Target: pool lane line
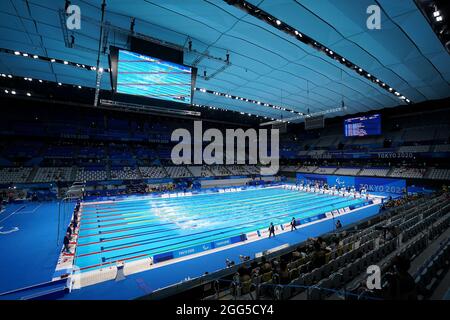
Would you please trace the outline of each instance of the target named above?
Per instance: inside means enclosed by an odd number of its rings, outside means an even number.
[[[102,225],[98,223],[92,223],[97,225],[97,227],[88,228],[84,228],[83,231],[90,230],[97,230],[101,228],[107,228],[128,225],[154,221],[161,220],[161,217],[155,218],[148,219],[138,219],[131,222],[125,222],[112,224]],[[315,205],[326,202],[332,202],[333,204],[337,204],[341,203],[345,201],[349,201],[351,199],[347,199],[342,201],[334,201],[333,203],[332,200],[338,200],[331,198],[327,198],[320,201],[313,202],[309,207],[306,207],[302,210],[306,210],[315,209],[320,207],[312,207]],[[223,210],[217,211],[221,213],[210,215],[207,217],[208,219],[214,217],[220,217],[223,212],[229,211],[229,207],[225,207]],[[199,218],[177,221],[177,223],[180,223],[188,221],[200,221],[205,219],[201,217]],[[264,204],[260,203],[254,204],[255,208],[264,207],[266,203],[265,201]],[[281,200],[279,201],[269,201],[270,204],[284,203],[287,201]],[[246,211],[246,208],[235,212],[236,214],[241,213]],[[206,207],[205,210],[209,210]],[[154,225],[158,227],[158,224]],[[166,225],[165,223],[160,225]],[[339,199],[340,200],[344,198]],[[294,200],[296,199],[291,199]],[[306,208],[311,208],[307,209]]]
[[[172,237],[167,239],[173,239],[200,234],[205,234],[211,232],[215,232],[215,231],[228,229],[233,230],[238,230],[246,227],[246,225],[253,224],[272,219],[278,219],[285,218],[287,214],[283,214],[289,209],[284,210],[282,215],[273,216],[269,217],[264,217],[263,219],[248,221],[246,223],[242,223],[215,229],[194,233],[178,236]],[[148,242],[160,242],[160,238],[155,239],[145,239],[138,241],[126,243],[126,245],[135,243]],[[321,206],[322,207],[316,207],[311,210],[317,210],[325,207]],[[261,214],[254,214],[246,216],[248,217],[253,217]],[[161,241],[166,241],[167,237],[163,237]],[[322,210],[316,214],[323,214]],[[236,228],[236,227],[244,226],[241,228]],[[163,230],[162,232],[167,232],[167,230]],[[115,245],[111,247],[116,247]]]
[[[249,200],[247,204],[249,204],[255,207],[263,207],[268,204],[291,202],[297,198],[293,196],[288,198],[285,197],[281,200],[277,201],[273,201],[272,202],[273,198],[264,200],[263,202],[256,202],[253,200]],[[84,228],[83,231],[87,230],[91,230],[101,228],[114,227],[116,226],[129,224],[132,222],[126,222],[113,224],[101,225],[98,224],[103,221],[100,220],[100,222],[87,223],[83,223],[83,225],[87,225],[92,224],[97,225],[100,227],[90,228]],[[145,219],[137,220],[134,222],[148,222],[162,219],[159,217],[155,217],[151,219]],[[334,198],[328,197],[320,199],[323,201],[316,201],[313,203],[322,203],[326,201],[329,201]],[[229,206],[220,205],[224,209],[214,212],[225,212],[229,210]],[[209,205],[207,208],[206,206],[201,210],[196,212],[211,212]],[[236,203],[230,202],[229,203],[234,205]],[[213,216],[220,216],[217,214]],[[244,211],[243,209],[238,212]]]
[[[152,239],[148,240],[145,240],[127,243],[126,245],[121,247],[113,246],[109,249],[104,250],[101,248],[103,250],[89,253],[84,254],[77,256],[80,257],[89,256],[91,255],[114,251],[136,247],[141,246],[152,243],[159,242],[159,240]],[[245,225],[249,225],[249,222],[246,223],[238,224],[233,227],[236,227],[231,229],[232,231],[237,230],[246,229]],[[195,235],[200,234],[204,234],[218,230],[230,229],[230,227],[224,227],[218,229],[205,231],[194,234]],[[270,219],[280,219],[291,215],[290,211],[289,213],[288,213],[273,217]],[[173,239],[189,237],[193,235],[191,234],[173,237]],[[268,221],[266,216],[265,218],[257,220],[252,221],[252,223],[256,223],[264,221]],[[184,242],[173,243],[169,245],[161,246],[163,247],[179,244],[187,242],[183,241]],[[155,248],[141,251],[136,251],[139,252],[153,250],[161,248],[160,246]],[[213,234],[208,237],[216,236],[216,235],[225,233],[227,232],[221,232],[217,234]],[[196,238],[191,241],[193,241],[206,238],[202,237],[200,238]],[[167,241],[171,239],[161,240],[162,241]],[[239,226],[241,228],[235,228]]]
[[[131,227],[108,231],[103,231],[100,233],[91,234],[82,236],[78,237],[80,238],[85,238],[94,236],[100,236],[104,234],[108,234],[120,232],[125,232],[128,230],[144,229],[157,227],[172,224],[176,224],[173,222],[167,222],[169,223],[160,224],[148,225],[144,225],[137,227]],[[332,208],[343,203],[345,201],[341,201],[339,202],[333,202],[329,204],[316,207],[308,207],[308,209],[303,208],[302,210],[316,210],[321,208],[325,208],[331,206]],[[349,205],[354,203],[358,203],[360,201],[356,201],[354,200],[349,202]],[[189,219],[191,220],[184,220],[180,222],[193,221],[197,221],[194,219],[195,220]],[[166,232],[167,228],[163,230],[156,233]],[[252,216],[258,216],[259,214],[260,213],[256,213],[251,215]],[[265,217],[268,219],[272,218],[272,216],[270,217]],[[151,231],[154,232],[158,230],[156,230]],[[199,220],[203,220],[201,219],[196,219]],[[176,228],[179,229],[181,228]]]
[[[93,224],[96,225],[101,222],[107,222],[121,220],[134,219],[127,216],[129,215],[133,215],[137,217],[141,217],[148,216],[148,212],[154,215],[154,211],[160,209],[167,209],[171,206],[163,207],[159,207],[157,208],[150,206],[144,211],[138,211],[141,212],[147,212],[147,214],[127,213],[121,214],[125,218],[121,218],[107,219],[103,220],[100,218],[91,218],[87,221],[97,220],[93,222],[88,222],[87,224],[85,219],[84,224],[85,225]],[[280,197],[276,196],[273,196],[269,198],[265,196],[263,201],[248,200],[244,203],[244,201],[241,201],[241,205],[243,203],[249,205],[261,207],[269,203],[276,203],[287,202],[290,200],[294,200],[296,199],[301,200],[305,200],[318,199],[320,198],[313,197],[303,198],[305,197],[298,198],[294,196],[290,195],[289,197],[283,197],[283,199],[276,202],[272,201],[275,199]],[[195,212],[200,212],[211,211],[211,206],[209,206]],[[230,206],[218,205],[215,207],[219,207],[224,208],[220,212],[226,211]],[[234,205],[237,202],[228,202]],[[332,199],[328,197],[326,197],[321,199]],[[261,197],[257,200],[262,199]]]
[[[107,262],[104,261],[107,259],[112,259],[124,256],[126,256],[129,254],[123,254],[121,255],[115,256],[107,258],[102,258],[102,263],[92,265],[84,267],[81,267],[80,270],[85,270],[94,268],[99,267],[101,267],[113,264],[119,262],[137,259],[143,257],[150,257],[152,255],[147,254],[142,254],[134,256],[124,258],[111,261]],[[152,249],[137,251],[138,252],[144,252],[154,250],[154,248]],[[165,252],[166,251],[159,251],[161,252],[156,252],[152,254],[153,255]],[[203,241],[202,242],[198,242],[194,245],[205,243]],[[219,241],[222,239],[218,239],[214,241]],[[263,239],[258,239],[261,240]],[[184,243],[186,242],[181,242]]]
[[[132,212],[144,212],[148,208],[164,208],[177,207],[184,204],[189,201],[186,196],[181,202],[183,203],[174,204],[173,201],[167,201],[171,198],[166,198],[164,199],[166,203],[155,204],[156,203],[147,203],[142,205],[143,210],[137,211]],[[309,194],[311,193],[294,193],[290,194],[285,192],[284,195],[288,195],[293,197],[296,196],[303,199],[311,199],[315,198],[319,196],[325,196],[320,194]],[[239,199],[234,198],[225,200],[224,203],[229,202],[238,203],[252,201],[247,197],[243,197]],[[270,195],[267,195],[263,197],[257,197],[254,199],[270,199],[279,198],[282,194],[274,194]],[[108,216],[111,215],[104,213],[92,213],[88,216],[96,216],[96,218]],[[198,203],[202,202],[208,199],[204,199],[200,200],[198,199],[195,201],[191,201],[191,203]],[[223,205],[218,204],[217,205],[213,205],[210,207],[219,207]],[[114,212],[119,212],[124,211],[124,209],[119,209]],[[113,214],[110,216],[116,216],[122,214]],[[135,207],[131,206],[131,209],[135,209]],[[94,218],[88,217],[91,219],[96,219]],[[168,204],[167,202],[172,202]],[[178,198],[181,199],[182,197]]]
[[[146,195],[148,196],[143,196],[136,199],[129,197],[117,200],[99,201],[95,202],[89,201],[83,202],[83,206],[85,206],[88,210],[96,208],[97,206],[112,205],[113,208],[117,205],[126,204],[130,202],[134,203],[144,201],[153,200],[160,201],[165,200],[170,198],[177,199],[184,197],[165,197],[159,196],[157,197],[153,195]],[[281,185],[272,186],[259,188],[245,189],[234,192],[226,192],[223,194],[228,194],[248,192],[257,192],[263,190],[277,189],[278,190],[286,190]],[[189,197],[200,197],[204,196],[219,195],[223,193],[218,192],[191,192],[191,196],[190,194]],[[176,194],[175,192],[171,194]]]
[[[225,198],[233,197],[235,200],[237,192],[230,192],[226,193],[220,193],[198,194],[184,197],[162,198],[153,198],[149,200],[158,200],[156,201],[151,201],[155,204],[158,204],[160,202],[167,202],[169,200],[177,206],[176,202],[186,201],[186,197],[192,199],[192,197],[205,196],[221,197],[225,196]],[[136,205],[136,203],[131,200],[126,200],[126,207],[131,207],[133,208],[143,206],[147,206],[149,202]],[[107,212],[104,210],[105,208],[100,207],[96,208],[97,212],[86,212],[86,215],[94,215],[99,213],[99,210]],[[276,191],[281,191],[278,195],[289,193],[290,190],[280,189],[282,188],[276,188]],[[318,193],[312,193],[304,191],[297,191],[297,194],[306,194],[323,195]],[[120,203],[115,206],[113,213],[114,212],[120,211],[124,209],[118,209],[117,206],[121,205]],[[251,191],[255,193],[262,190],[260,188],[257,190],[241,190],[244,191]],[[239,194],[244,200],[249,198],[244,197],[240,191]],[[202,201],[207,199],[196,199],[196,201]],[[275,188],[268,188],[262,189],[265,190],[270,190]],[[277,195],[271,195],[268,197],[275,196]],[[226,200],[232,200],[231,198]]]

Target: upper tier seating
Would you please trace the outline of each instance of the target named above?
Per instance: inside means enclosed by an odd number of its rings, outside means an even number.
[[[405,153],[411,152],[415,153],[422,152],[429,152],[430,150],[430,146],[426,145],[420,145],[416,146],[403,146],[399,148],[398,152]]]
[[[72,168],[70,167],[43,167],[39,168],[33,180],[33,182],[45,182],[66,181],[70,181],[72,172]]]
[[[129,167],[125,167],[122,169],[115,169],[111,170],[111,179],[114,180],[135,180],[140,179],[140,175],[138,169],[136,168]]]
[[[324,174],[333,174],[336,170],[338,168],[334,167],[320,167],[313,173]]]
[[[429,177],[430,179],[439,180],[450,180],[450,169],[439,169],[435,168],[430,170],[428,178]]]
[[[388,168],[365,168],[358,174],[361,176],[374,176],[383,177],[387,176],[388,173],[390,169]]]
[[[152,166],[150,167],[139,167],[139,169],[141,173],[143,178],[150,179],[159,179],[167,177],[167,175],[163,168],[158,166]]]
[[[312,173],[316,170],[317,170],[318,167],[316,166],[302,166],[296,171],[301,172],[308,173]]]
[[[450,152],[450,144],[445,144],[447,145],[436,145],[434,148],[434,152]]]
[[[191,177],[192,175],[186,167],[182,166],[168,166],[170,167],[165,167],[166,170],[170,178],[182,178]]]
[[[244,167],[246,168],[246,169],[249,173],[250,174],[255,175],[259,175],[261,172],[261,168],[259,166],[255,165],[248,165]]]
[[[231,174],[230,172],[225,166],[221,165],[213,165],[209,167],[214,177],[215,176],[230,176]]]
[[[340,168],[333,174],[342,175],[349,175],[354,176],[358,174],[358,172],[362,169],[358,168]]]
[[[429,141],[434,139],[436,128],[434,127],[426,126],[428,127],[421,127],[415,128],[405,129],[402,139],[407,142],[416,141]]]
[[[0,170],[0,183],[4,184],[9,183],[22,183],[26,182],[32,170],[32,168],[3,168],[1,169]]]
[[[249,173],[245,165],[231,165],[227,166],[227,168],[233,175],[238,175],[236,176],[243,175],[248,175]]]
[[[94,167],[92,168],[83,168],[79,169],[76,176],[76,180],[79,181],[102,181],[107,180],[107,171],[103,169]]]
[[[420,168],[406,168],[403,167],[399,168],[394,168],[392,172],[390,173],[390,177],[394,177],[411,178],[422,178],[426,171],[426,169]]]

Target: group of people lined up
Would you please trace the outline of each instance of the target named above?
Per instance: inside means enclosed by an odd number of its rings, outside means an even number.
[[[76,234],[76,231],[78,227],[79,216],[80,202],[79,200],[74,208],[73,217],[70,224],[67,228],[65,236],[63,242],[64,246],[63,251],[66,253],[71,253],[70,250],[70,239],[71,241],[73,235]]]

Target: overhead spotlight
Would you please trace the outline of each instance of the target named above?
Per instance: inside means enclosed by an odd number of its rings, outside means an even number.
[[[438,17],[440,16],[440,12],[441,11],[437,10],[433,12],[433,17],[437,18]]]
[[[342,58],[342,61],[345,62],[347,60],[344,58]]]
[[[16,95],[16,91],[11,91],[11,94]]]
[[[49,60],[53,63],[57,60],[54,59]]]
[[[357,70],[360,72],[362,72],[362,69],[360,68]]]
[[[25,94],[29,97],[31,97],[31,93],[27,93]]]
[[[58,86],[62,86],[62,82],[61,84],[59,81]]]
[[[41,80],[38,81],[41,83],[43,83],[43,81]]]
[[[15,55],[19,55],[22,54],[18,51],[15,51],[14,53]]]
[[[79,84],[78,88],[81,89],[82,88]]]
[[[28,54],[26,53],[23,54],[24,57],[28,57]]]
[[[12,78],[12,75],[8,75],[8,78]]]
[[[38,59],[40,57],[38,55],[34,55],[33,57],[34,59]]]
[[[9,94],[9,91],[5,89],[4,92],[7,94]]]
[[[105,72],[104,71],[104,69],[103,68],[99,68],[98,72],[99,71],[101,73]]]
[[[368,73],[367,76],[368,77],[370,78],[371,76],[372,75]]]
[[[281,25],[281,21],[280,20],[276,20],[276,24],[279,25]]]
[[[66,65],[68,65],[68,61],[66,61],[62,62]]]
[[[439,22],[440,22],[444,19],[443,18],[442,16],[438,16],[437,18],[436,16],[436,21]]]

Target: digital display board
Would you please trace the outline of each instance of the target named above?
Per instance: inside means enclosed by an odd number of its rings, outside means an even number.
[[[116,92],[119,93],[146,97],[154,99],[190,104],[192,99],[192,68],[182,65],[137,53],[119,49],[117,65],[117,77]]]
[[[346,119],[344,123],[345,137],[359,137],[377,135],[381,135],[381,115],[379,114],[357,117]]]

